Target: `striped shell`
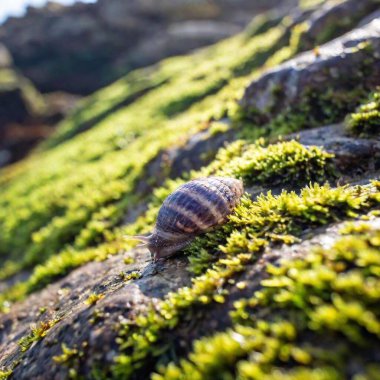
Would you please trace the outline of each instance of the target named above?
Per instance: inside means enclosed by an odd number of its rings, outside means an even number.
[[[232,178],[218,177],[209,177],[193,180],[181,186],[167,197],[159,211],[155,228],[152,234],[144,240],[156,261],[160,258],[169,256],[189,244],[194,237],[200,234],[208,231],[212,228],[225,222],[228,216],[239,202],[243,192],[243,185],[241,181]]]

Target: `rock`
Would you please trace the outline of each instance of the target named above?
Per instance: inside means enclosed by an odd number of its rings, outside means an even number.
[[[378,2],[374,0],[364,0],[359,2],[355,0],[345,0],[347,1],[335,2],[327,2],[316,9],[308,18],[306,22],[307,28],[300,42],[302,50],[309,50],[320,44],[324,43],[349,31],[364,17],[378,8]]]
[[[328,188],[313,182],[329,180],[332,187],[345,183],[366,185],[380,176],[380,138],[376,130],[368,138],[357,138],[347,132],[345,124],[324,125],[285,136],[284,140],[297,139],[305,146],[317,145],[334,154],[334,158],[317,149],[305,149],[297,144],[277,144],[279,135],[287,126],[284,120],[273,137],[277,149],[268,150],[272,140],[248,141],[253,150],[244,150],[245,142],[237,142],[225,152],[220,164],[232,162],[252,177],[246,186],[247,196],[258,201],[255,205],[245,198],[228,225],[196,240],[188,255],[179,254],[163,262],[151,263],[148,251],[142,247],[125,251],[124,234],[131,231],[142,233],[152,229],[156,215],[153,211],[131,226],[124,226],[144,213],[152,191],[159,193],[151,205],[155,206],[168,189],[156,188],[164,181],[205,165],[225,142],[239,138],[241,130],[233,128],[231,120],[210,116],[208,102],[199,105],[206,108],[205,117],[191,118],[189,125],[168,142],[152,146],[145,140],[136,148],[136,162],[127,160],[129,141],[119,145],[119,137],[129,131],[129,116],[121,115],[117,122],[126,124],[125,131],[107,117],[136,98],[126,100],[123,86],[121,98],[82,121],[83,129],[90,128],[96,117],[105,121],[104,126],[88,131],[80,138],[49,151],[37,152],[31,160],[5,171],[0,177],[0,187],[5,195],[0,201],[2,259],[12,255],[0,276],[0,306],[7,312],[0,314],[0,378],[18,379],[57,380],[72,378],[96,379],[101,378],[147,379],[171,363],[165,378],[206,379],[258,377],[296,379],[311,378],[376,378],[380,356],[378,292],[380,220],[379,216],[380,186],[377,180],[368,188]],[[242,105],[264,121],[270,121],[285,110],[294,111],[312,93],[312,112],[321,113],[324,98],[334,108],[336,99],[352,98],[359,104],[362,89],[369,92],[379,81],[379,20],[373,20],[313,52],[303,54],[256,79],[245,92]],[[176,12],[186,5],[196,14],[196,1],[164,0],[157,21],[166,16],[167,7],[176,3]],[[168,112],[153,127],[159,129],[161,120],[173,122],[163,133],[177,132],[176,116]],[[133,1],[121,5],[115,0],[106,0],[120,11],[119,23],[137,21],[122,15],[123,6],[133,8]],[[12,133],[25,134],[24,125],[33,125],[27,113],[12,128]],[[139,12],[155,21],[152,11],[157,2],[145,0]],[[70,107],[70,98],[61,100],[57,93],[48,100],[61,108]],[[267,152],[250,167],[246,158],[261,148]],[[256,177],[258,162],[270,176],[262,182]],[[41,254],[36,261],[20,270],[25,256]],[[365,107],[372,114],[369,122],[377,122],[377,109],[368,102]],[[77,114],[89,112],[98,105],[84,102]],[[302,173],[316,179],[299,195],[305,183]],[[226,98],[214,95],[225,116]],[[65,8],[49,3],[50,12],[65,12]],[[137,107],[138,128],[147,128]],[[338,169],[339,179],[331,175],[330,166]],[[107,103],[107,97],[100,92],[97,101]],[[119,361],[118,372],[111,373],[117,357]],[[0,151],[0,161],[7,159],[5,149]],[[207,17],[214,11],[210,0]],[[249,120],[239,119],[245,126],[251,126]],[[30,15],[40,15],[39,10],[30,10]],[[298,20],[305,20],[306,13],[300,13]],[[238,78],[235,90],[245,79]],[[147,160],[145,147],[152,149]],[[331,248],[340,239],[339,249]],[[285,191],[281,198],[273,197]]]
[[[204,0],[160,2],[159,8],[155,1],[147,0],[130,1],[116,0],[101,0],[94,4],[77,3],[67,8],[55,3],[50,3],[42,8],[29,8],[25,18],[10,18],[0,28],[0,41],[6,45],[12,54],[17,68],[43,92],[64,91],[79,94],[87,94],[109,83],[133,68],[152,64],[165,57],[184,53],[192,49],[212,43],[222,38],[234,34],[250,21],[253,16],[274,6],[277,2],[273,0],[252,2],[247,0],[208,1]],[[296,0],[287,0],[282,7],[284,10],[296,4]]]
[[[11,365],[10,361],[23,357],[22,363],[13,371],[13,377],[22,379],[68,379],[68,367],[53,361],[53,357],[62,354],[62,343],[71,348],[85,347],[89,355],[83,368],[84,373],[90,374],[91,368],[98,362],[112,364],[117,351],[115,340],[117,333],[114,327],[139,311],[143,312],[151,303],[155,303],[168,292],[190,284],[190,276],[186,269],[187,263],[186,258],[157,264],[150,263],[150,256],[146,250],[136,250],[127,254],[135,258],[135,264],[125,265],[123,255],[115,256],[101,263],[92,263],[81,268],[37,294],[31,296],[28,300],[17,305],[10,314],[0,316],[0,367]],[[38,343],[24,355],[19,349],[18,342],[21,336],[27,334],[31,324],[48,319],[57,319],[58,323],[50,329],[48,338]],[[88,297],[95,293],[105,296],[94,305],[85,304]],[[141,272],[141,277],[130,283],[122,277],[134,272]]]
[[[376,19],[380,18],[380,10],[376,10],[376,11],[370,14],[361,21],[358,26],[361,27],[371,22]]]
[[[152,186],[160,186],[168,178],[174,179],[179,177],[183,174],[192,170],[197,170],[211,162],[215,157],[219,149],[235,139],[236,131],[230,128],[228,119],[220,121],[221,131],[216,130],[210,127],[192,136],[181,145],[160,152],[151,162],[146,165],[145,174],[146,178],[154,178],[154,182],[152,181],[147,182],[145,178],[138,183],[136,187],[138,193],[143,194],[147,194],[152,191]],[[124,220],[131,220],[128,212],[128,217]]]
[[[334,154],[334,163],[341,174],[347,176],[340,180],[354,182],[356,177],[362,177],[365,172],[368,177],[376,177],[376,173],[380,170],[380,139],[366,139],[350,136],[347,132],[345,124],[340,124],[325,126],[302,131],[285,137],[286,140],[295,139],[304,145],[309,146],[321,146],[327,152]],[[351,164],[355,161],[355,167]]]
[[[8,150],[2,149],[4,150],[0,150],[0,168],[4,166],[5,166],[10,163],[12,159],[11,152]]]
[[[212,132],[212,128],[211,128],[192,136],[185,145],[171,150],[167,152],[170,163],[170,167],[169,178],[175,178],[179,177],[183,174],[192,170],[197,170],[211,162],[214,158],[219,149],[225,146],[236,138],[236,133],[234,130],[230,129],[224,132]],[[228,124],[224,125],[228,128]]]
[[[32,295],[26,300],[14,306],[11,312],[0,316],[0,366],[5,368],[22,359],[19,365],[14,368],[12,375],[14,379],[68,379],[71,366],[75,368],[76,373],[90,379],[92,371],[101,363],[102,369],[111,366],[118,351],[116,340],[118,332],[116,327],[140,313],[144,313],[148,306],[156,303],[170,291],[174,291],[182,286],[188,286],[191,282],[187,267],[187,259],[183,257],[157,264],[147,263],[148,256],[145,250],[135,250],[127,255],[135,255],[135,264],[124,265],[124,255],[118,255],[100,263],[90,263],[74,271],[65,278]],[[207,318],[197,320],[190,329],[185,326],[175,331],[176,340],[191,341],[207,333],[211,328],[215,331],[228,328],[231,323],[225,310],[233,309],[235,301],[244,297],[248,297],[261,288],[261,281],[268,276],[265,270],[266,264],[278,265],[280,261],[302,258],[317,247],[330,248],[340,236],[339,232],[345,223],[336,223],[329,226],[314,230],[311,237],[306,231],[301,243],[289,246],[285,245],[277,248],[265,250],[254,264],[248,265],[239,280],[245,287],[239,290],[233,286],[225,303],[221,304],[216,303],[207,310]],[[29,333],[30,327],[46,320],[56,320],[55,324],[50,328],[46,337],[36,342],[24,354],[19,347],[19,339]],[[52,358],[61,356],[63,344],[70,350],[84,351],[86,355],[76,355],[61,363]],[[122,274],[127,275],[138,270],[141,277],[130,282],[124,280]],[[86,303],[91,293],[104,296],[93,304]],[[377,217],[369,223],[379,226],[380,221]],[[138,374],[145,372],[143,367]],[[191,349],[187,345],[185,350]],[[355,224],[362,223],[356,220]]]
[[[2,44],[0,44],[0,69],[5,68],[7,68],[11,66],[13,62],[12,58],[7,48]]]
[[[253,115],[263,122],[269,121],[267,115],[275,116],[288,108],[299,106],[311,96],[315,98],[319,96],[343,97],[349,98],[347,94],[364,89],[366,93],[380,84],[380,19],[375,19],[370,23],[324,45],[316,51],[306,52],[268,72],[253,82],[246,88],[245,93],[241,101],[241,105],[248,113]],[[359,88],[356,84],[361,83]]]
[[[0,125],[4,126],[6,124],[11,122],[22,123],[37,117],[43,113],[45,105],[42,96],[36,91],[31,83],[11,69],[0,69]]]
[[[52,93],[44,96],[36,89],[34,85],[14,68],[12,64],[13,60],[5,46],[0,43],[0,161],[0,168],[8,164],[16,161],[22,158],[39,142],[48,136],[53,131],[52,126],[64,117],[67,113],[71,111],[79,100],[78,96],[62,93]]]
[[[46,136],[46,134],[40,134],[41,130],[36,134],[36,128],[30,124],[35,124],[37,120],[41,118],[45,111],[45,103],[42,97],[30,82],[10,67],[2,67],[2,65],[7,66],[12,62],[6,50],[2,50],[2,46],[0,44],[0,168],[24,156],[37,141]]]

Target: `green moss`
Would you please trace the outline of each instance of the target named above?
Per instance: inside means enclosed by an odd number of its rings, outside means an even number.
[[[38,315],[42,315],[46,313],[47,309],[47,307],[40,307],[38,313]]]
[[[58,364],[70,367],[69,368],[67,378],[75,380],[83,378],[79,376],[77,371],[74,367],[78,365],[79,360],[83,357],[83,351],[78,350],[76,347],[70,349],[64,342],[61,346],[62,350],[62,354],[53,357],[53,361]]]
[[[17,88],[19,83],[18,78],[14,70],[8,69],[1,69],[0,72],[0,91],[2,91]]]
[[[13,261],[19,264],[7,273],[11,274],[23,267],[32,267],[47,260],[58,252],[68,252],[79,251],[82,258],[86,250],[112,238],[114,227],[118,225],[127,211],[129,206],[144,199],[147,194],[134,194],[135,183],[144,180],[146,167],[163,149],[178,144],[185,138],[204,128],[206,123],[224,113],[236,94],[234,83],[253,69],[262,64],[281,38],[284,30],[281,26],[248,41],[241,35],[189,57],[166,61],[157,72],[153,71],[151,80],[160,84],[134,101],[103,118],[90,130],[48,151],[39,153],[17,166],[14,174],[5,175],[0,203],[0,254],[11,268]],[[95,118],[104,113],[102,96],[109,97],[109,104],[105,109],[112,109],[120,95],[114,95],[112,87],[109,95],[95,94],[92,99],[93,106],[84,105],[83,113],[90,112]],[[141,73],[130,74],[124,84],[116,83],[115,88],[126,86],[132,88]],[[81,121],[74,116],[66,121],[74,128],[81,128]],[[66,254],[65,267],[74,266],[69,264],[70,254]],[[153,178],[152,188],[157,185],[157,178]],[[86,122],[92,118],[88,116],[83,116]],[[185,70],[190,65],[193,70]],[[230,54],[235,51],[240,54]]]
[[[247,27],[245,31],[245,35],[247,39],[248,39],[266,32],[271,28],[281,23],[281,18],[280,18],[274,14],[270,12],[259,14],[254,17]]]
[[[235,125],[241,128],[241,138],[253,139],[259,136],[269,137],[288,134],[304,129],[341,122],[350,113],[368,96],[368,92],[374,89],[363,83],[363,78],[373,76],[374,64],[377,59],[370,43],[362,43],[356,47],[366,53],[360,66],[349,78],[339,78],[339,82],[331,83],[329,87],[313,88],[305,87],[303,93],[299,95],[299,100],[293,104],[283,107],[277,100],[287,97],[280,85],[273,88],[272,101],[266,110],[262,111],[252,107],[239,108],[232,116]],[[295,37],[291,51],[299,50],[297,43],[300,40]],[[299,31],[302,35],[302,24]]]
[[[379,346],[380,330],[379,288],[380,278],[380,230],[368,224],[366,229],[354,230],[355,234],[338,239],[331,248],[318,248],[301,259],[282,261],[280,265],[269,265],[267,269],[269,277],[261,282],[262,289],[255,292],[251,298],[243,298],[235,303],[235,309],[232,313],[233,323],[231,329],[196,341],[192,352],[178,364],[171,363],[151,376],[152,380],[222,379],[299,379],[308,378],[315,379],[376,378],[379,368],[375,352]]]
[[[79,352],[76,348],[69,348],[66,344],[62,344],[61,349],[62,347],[62,354],[53,357],[53,361],[59,364],[67,363],[77,356],[78,356]]]
[[[190,173],[190,177],[195,178],[200,176],[225,175],[243,179],[246,186],[261,184],[276,184],[301,186],[311,181],[323,182],[333,176],[332,155],[328,154],[317,147],[305,147],[294,141],[277,143],[266,146],[264,141],[260,140],[253,144],[239,140],[220,150],[215,160],[207,167],[197,172]],[[76,247],[68,247],[46,260],[44,264],[36,266],[31,276],[26,282],[17,284],[6,291],[0,297],[0,301],[14,301],[46,285],[56,278],[64,275],[74,268],[94,260],[104,260],[110,255],[115,254],[130,247],[131,243],[123,240],[123,235],[133,235],[147,232],[152,229],[160,206],[165,197],[184,181],[178,180],[168,182],[166,186],[156,190],[147,214],[142,217],[134,224],[126,228],[109,230],[111,216],[115,217],[112,213],[120,213],[119,209],[113,206],[101,210],[96,214],[100,217],[90,223],[76,238],[75,243]],[[46,239],[52,239],[52,229],[55,224],[53,221],[48,228],[34,235],[34,245],[28,255],[40,257],[42,249],[46,249]],[[200,249],[197,255],[190,258],[192,268],[196,273],[208,260],[208,254],[204,251],[207,246]],[[103,231],[108,234],[104,236],[107,241],[97,247],[85,248],[88,244],[93,242],[93,236],[98,236]],[[61,218],[56,218],[58,225],[55,230],[61,234],[66,230]],[[18,265],[13,269],[19,269]],[[31,257],[27,255],[26,260]]]
[[[245,198],[230,218],[229,222],[220,230],[197,239],[193,246],[196,255],[200,246],[215,255],[222,253],[219,259],[200,275],[194,278],[192,286],[179,289],[177,293],[171,293],[162,301],[145,314],[137,317],[132,324],[126,324],[122,330],[119,340],[121,353],[113,370],[113,375],[118,378],[131,378],[132,374],[163,357],[174,344],[167,332],[198,315],[200,310],[212,303],[224,303],[231,283],[236,275],[245,270],[246,266],[254,261],[260,251],[269,244],[283,240],[293,243],[297,240],[291,238],[301,234],[306,227],[311,228],[344,218],[357,216],[361,212],[377,204],[380,199],[378,192],[374,192],[374,188],[348,187],[332,189],[327,186],[316,185],[302,190],[301,194],[284,192],[276,197],[270,194],[260,197],[255,201]]]
[[[306,23],[301,23],[295,25],[291,30],[290,37],[288,45],[283,47],[274,53],[271,58],[267,61],[268,66],[274,66],[278,65],[287,60],[291,58],[297,53],[301,50],[303,36],[306,31],[308,27]]]
[[[7,371],[0,370],[0,380],[7,380],[11,375],[13,371],[11,370],[5,370]]]
[[[72,269],[89,261],[106,257],[108,251],[114,252],[114,248],[121,239],[121,232],[118,226],[130,205],[143,201],[149,193],[134,194],[135,184],[145,180],[152,189],[157,185],[158,178],[144,178],[146,168],[163,149],[182,143],[183,139],[202,129],[211,122],[226,116],[236,108],[236,101],[242,88],[252,76],[259,74],[255,70],[275,51],[287,42],[285,25],[280,25],[250,39],[244,34],[232,38],[189,57],[175,58],[165,61],[157,67],[132,73],[115,84],[85,100],[81,108],[64,122],[68,125],[60,127],[51,141],[54,149],[37,153],[27,160],[4,172],[0,179],[2,194],[0,201],[0,254],[7,263],[2,278],[8,277],[25,268],[36,268],[27,287],[24,283],[9,290],[10,298],[14,299],[25,293],[37,289]],[[95,119],[93,128],[65,142],[66,134],[75,134]],[[148,72],[146,81],[140,78]],[[130,97],[134,98],[133,103],[129,104]]]
[[[213,174],[213,165],[218,168],[218,175],[242,178],[246,185],[271,183],[273,185],[280,183],[283,185],[289,184],[303,184],[313,181],[317,181],[322,182],[332,174],[331,160],[333,156],[316,147],[311,147],[307,148],[295,141],[282,142],[263,147],[258,144],[250,144],[243,146],[239,146],[240,154],[233,158],[224,159],[225,150],[221,152],[214,163],[206,170],[208,175]],[[240,141],[234,144],[241,144]]]
[[[91,306],[95,305],[98,301],[104,298],[104,294],[91,293],[87,299],[86,299],[84,303],[90,306]]]
[[[39,149],[43,150],[50,149],[58,145],[91,128],[105,119],[113,113],[137,100],[140,97],[157,88],[167,82],[170,76],[176,71],[174,66],[173,71],[165,70],[158,71],[157,69],[152,68],[137,70],[103,89],[99,91],[94,95],[88,97],[81,101],[74,111],[58,126],[56,132],[46,141],[42,143]]]
[[[299,4],[300,8],[306,10],[311,9],[324,4],[325,2],[326,4],[326,0],[299,0]]]
[[[364,137],[370,137],[374,135],[377,135],[380,129],[380,92],[376,92],[371,95],[369,100],[358,108],[356,112],[350,115],[347,119],[347,128],[349,132],[357,136]]]
[[[29,334],[21,338],[18,342],[19,346],[21,347],[21,351],[24,352],[28,350],[34,342],[38,342],[46,336],[48,332],[55,324],[59,322],[59,319],[51,319],[53,320],[49,320],[41,322],[40,322],[36,325],[31,327],[31,330]]]
[[[305,147],[294,141],[269,144],[263,140],[251,142],[262,136],[276,136],[329,121],[336,121],[357,105],[359,97],[368,90],[363,88],[329,89],[322,94],[308,92],[298,106],[275,116],[271,108],[264,116],[239,109],[236,102],[247,83],[260,74],[262,70],[293,56],[300,48],[300,40],[305,30],[302,24],[294,29],[290,40],[284,23],[253,37],[243,34],[189,56],[167,60],[156,67],[137,71],[89,98],[62,124],[56,135],[29,159],[2,172],[0,179],[0,255],[7,263],[2,279],[29,267],[33,271],[26,281],[11,286],[0,297],[0,304],[6,306],[43,287],[77,267],[93,260],[104,260],[131,247],[122,236],[148,232],[152,227],[163,199],[183,181],[202,175],[227,175],[242,178],[247,186],[285,185],[299,188],[310,181],[323,182],[333,176],[332,156],[317,147]],[[176,356],[178,328],[204,318],[212,306],[225,303],[232,288],[243,293],[248,284],[238,278],[260,255],[264,248],[279,244],[295,244],[306,228],[314,228],[338,220],[356,217],[379,204],[378,184],[366,187],[340,187],[336,189],[314,184],[297,193],[283,191],[281,195],[263,194],[254,201],[246,197],[223,227],[198,238],[186,250],[194,277],[191,285],[169,294],[122,327],[119,338],[120,354],[110,376],[125,378],[142,375],[146,379],[157,363],[166,364]],[[198,342],[194,360],[199,360],[199,372],[193,368],[191,360],[182,362],[191,379],[218,378],[233,379],[236,372],[246,379],[309,378],[321,379],[340,377],[339,356],[325,360],[304,346],[302,325],[294,327],[292,319],[254,321],[253,300],[247,304],[237,305],[230,330]],[[183,178],[167,181],[160,188],[161,180],[149,174],[149,165],[165,149],[180,145],[195,133],[210,127],[210,133],[225,133],[225,125],[219,121],[227,117],[233,118],[232,127],[246,135],[246,141],[239,140],[220,151],[211,165],[197,172],[184,173]],[[324,327],[349,339],[345,331],[332,330],[340,325],[324,316],[331,314],[331,309],[322,309],[314,316],[315,334]],[[149,210],[130,226],[120,226],[131,205],[149,201]],[[34,328],[19,344],[26,350],[52,327],[47,323]],[[57,362],[79,365],[72,349],[63,346]],[[174,378],[183,371],[176,363],[161,370]],[[132,281],[140,277],[140,272],[120,273],[120,280]],[[136,184],[147,183],[145,193],[135,194]],[[88,305],[94,305],[99,298],[98,294],[89,296]],[[273,90],[273,97],[282,96],[281,87]],[[318,267],[312,267],[320,286]],[[91,324],[102,316],[95,311]],[[70,376],[77,377],[77,371],[71,367]],[[370,61],[364,65],[370,75]],[[283,312],[274,306],[275,316]],[[301,312],[292,304],[294,313]],[[264,288],[273,288],[268,281]],[[369,364],[368,375],[374,369]]]
[[[139,279],[141,277],[141,273],[138,271],[134,271],[127,273],[123,272],[119,273],[121,274],[119,275],[122,280],[127,282],[132,280]]]

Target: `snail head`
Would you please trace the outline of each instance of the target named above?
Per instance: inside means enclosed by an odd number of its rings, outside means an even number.
[[[155,234],[152,234],[148,236],[134,236],[129,238],[133,239],[138,240],[143,243],[138,245],[138,247],[147,247],[151,254],[154,262],[155,262],[163,258],[167,258],[188,245],[192,239],[188,238],[186,240],[168,241],[161,238]]]

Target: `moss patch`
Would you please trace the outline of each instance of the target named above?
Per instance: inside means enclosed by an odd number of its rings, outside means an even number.
[[[13,371],[12,370],[8,370],[6,371],[0,370],[0,380],[7,380],[11,375]]]
[[[0,255],[9,261],[7,265],[8,276],[23,267],[33,267],[61,251],[84,251],[112,238],[112,229],[119,223],[129,206],[144,199],[149,193],[149,189],[157,186],[157,178],[145,178],[145,168],[162,149],[175,145],[181,145],[181,140],[209,126],[209,121],[226,113],[229,106],[236,96],[236,84],[264,62],[282,38],[285,29],[281,26],[270,30],[264,35],[247,40],[242,34],[193,56],[169,60],[156,73],[152,72],[152,82],[161,84],[128,105],[123,107],[99,121],[92,129],[46,152],[41,152],[6,172],[0,181],[2,196],[0,200]],[[111,86],[108,105],[105,110],[102,105],[102,92],[93,96],[93,106],[83,109],[89,116],[83,116],[84,123],[120,103],[119,96],[113,95]],[[134,195],[135,184],[139,181],[145,181],[148,186],[145,194]],[[82,122],[74,116],[65,121],[70,124],[67,128],[81,128]],[[137,74],[130,74],[134,79],[128,77],[123,84],[118,83],[114,87],[132,86]],[[12,268],[13,262],[18,262],[17,266]],[[186,70],[190,64],[193,70]],[[232,50],[239,54],[231,54]],[[181,88],[180,96],[177,88]]]
[[[30,348],[33,343],[39,341],[45,337],[50,329],[60,320],[58,319],[52,319],[54,320],[49,320],[41,322],[40,323],[36,325],[31,327],[31,330],[29,334],[21,338],[18,342],[22,352],[26,351]]]
[[[280,183],[301,186],[312,180],[323,182],[333,176],[333,167],[331,163],[331,155],[316,147],[305,147],[294,141],[277,143],[266,146],[262,140],[252,144],[240,140],[233,143],[228,147],[221,149],[213,163],[200,171],[191,173],[192,178],[214,175],[226,175],[243,179],[246,186],[257,184],[273,184]],[[36,266],[28,280],[17,284],[5,291],[0,297],[0,301],[5,302],[14,301],[22,298],[26,295],[43,287],[55,279],[64,275],[74,268],[94,260],[102,261],[108,257],[130,247],[130,242],[124,240],[123,235],[133,235],[147,232],[152,229],[160,206],[166,196],[185,181],[181,179],[174,181],[168,181],[167,185],[156,190],[147,213],[141,217],[133,224],[125,228],[117,228],[107,232],[107,242],[95,247],[84,249],[90,238],[88,230],[85,242],[76,249],[69,247],[54,255],[43,264]],[[206,261],[205,250],[201,249],[198,255],[191,258],[191,266],[194,271],[198,271],[202,263]],[[98,222],[94,233],[105,226]],[[78,242],[85,237],[83,231],[76,241]],[[17,265],[9,266],[9,271],[18,269]]]
[[[357,216],[363,211],[378,204],[380,197],[378,191],[373,188],[351,188],[347,187],[332,189],[327,186],[315,185],[302,191],[300,195],[284,192],[277,197],[271,195],[261,196],[256,202],[246,198],[230,218],[230,222],[223,227],[223,234],[218,231],[199,238],[193,247],[195,255],[199,253],[199,245],[209,253],[217,254],[223,252],[220,258],[201,275],[193,279],[193,285],[166,296],[164,301],[155,306],[144,316],[140,316],[131,324],[124,325],[119,341],[121,352],[113,371],[114,376],[120,378],[129,378],[140,369],[150,367],[159,360],[164,360],[164,354],[176,344],[169,338],[168,332],[174,329],[181,323],[195,317],[197,310],[213,303],[224,303],[229,292],[229,281],[238,273],[244,271],[247,265],[253,262],[262,248],[269,244],[281,241],[294,244],[296,237],[306,228],[326,224],[332,221]]]
[[[360,106],[355,113],[351,114],[347,119],[347,128],[349,132],[357,136],[364,137],[369,137],[374,136],[379,134],[380,128],[380,92],[373,93],[368,101]]]
[[[367,224],[366,229],[345,230],[349,235],[341,238],[330,248],[318,248],[300,260],[283,262],[278,266],[269,265],[267,269],[269,277],[261,283],[262,289],[254,293],[252,297],[235,302],[235,309],[232,313],[233,325],[229,330],[195,342],[193,351],[186,360],[182,359],[179,365],[171,364],[160,369],[160,374],[152,375],[152,380],[207,379],[223,378],[228,379],[301,379],[306,377],[314,379],[376,378],[379,368],[375,352],[379,346],[380,330],[379,288],[380,278],[380,230]]]

